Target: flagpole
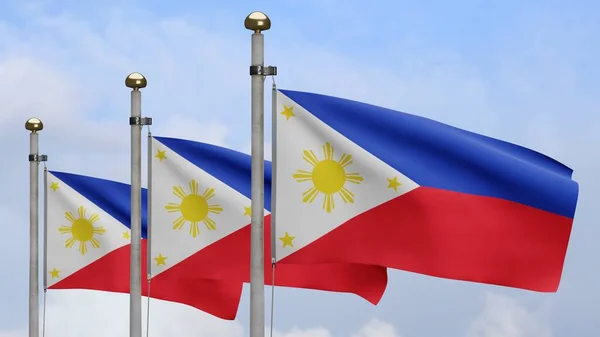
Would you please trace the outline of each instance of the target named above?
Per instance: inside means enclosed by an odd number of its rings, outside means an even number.
[[[44,186],[43,191],[43,208],[44,212],[43,223],[43,267],[42,269],[43,273],[43,284],[42,288],[45,294],[46,293],[47,287],[47,274],[48,276],[47,267],[47,232],[48,218],[47,214],[48,206],[47,200],[48,184],[48,171],[47,167],[44,167],[43,178],[43,182]]]
[[[271,222],[270,226],[271,242],[271,287],[270,332],[269,336],[272,337],[274,328],[274,320],[275,284],[276,252],[276,202],[277,160],[277,148],[276,144],[277,138],[277,89],[275,81],[273,79],[272,90],[271,112],[272,122],[272,134],[271,139],[272,147],[271,186]]]
[[[47,160],[47,155],[39,155],[39,139],[38,137],[39,131],[43,130],[43,124],[41,120],[35,117],[27,120],[25,124],[26,130],[30,131],[30,152],[29,156],[30,168],[30,252],[29,275],[29,337],[35,337],[39,336],[39,231],[39,163]]]
[[[151,266],[152,258],[151,254],[152,226],[152,209],[151,205],[152,191],[152,156],[153,152],[152,145],[152,135],[149,129],[148,133],[147,148],[148,148],[147,159],[147,215],[147,256],[146,263],[147,271],[148,293],[148,300],[150,297],[150,289],[149,289],[151,278]]]
[[[269,18],[262,12],[253,12],[246,17],[244,24],[246,29],[253,31],[251,42],[251,64],[250,68],[251,82],[251,207],[251,250],[250,273],[250,337],[265,337],[265,305],[264,282],[264,76],[274,75],[274,67],[264,67],[264,37],[261,32],[270,29],[271,23]]]
[[[147,87],[147,80],[141,73],[132,73],[127,76],[125,83],[126,87],[131,88],[131,115],[129,123],[131,127],[131,212],[130,219],[131,233],[130,256],[130,337],[142,337],[141,282],[141,174],[141,133],[143,125],[149,125],[152,121],[141,117],[141,93],[139,89]]]
[[[147,247],[146,251],[147,291],[146,322],[146,337],[149,337],[150,313],[150,302],[151,294],[150,289],[151,281],[152,257],[151,252],[152,240],[152,209],[151,205],[152,205],[151,199],[152,193],[152,155],[153,151],[152,146],[152,135],[150,130],[148,130],[147,149],[147,205],[146,209],[147,217],[146,224],[147,222],[147,241],[146,243]]]
[[[272,166],[271,181],[271,251],[272,267],[275,268],[276,258],[276,197],[277,191],[276,187],[277,175],[277,103],[277,88],[275,83],[273,80],[272,89],[272,95],[271,110],[272,124],[271,147],[272,152],[271,157]]]

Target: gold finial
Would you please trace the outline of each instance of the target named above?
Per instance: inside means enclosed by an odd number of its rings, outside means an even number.
[[[31,118],[30,118],[26,121],[25,126],[26,130],[33,132],[41,131],[43,129],[43,125],[42,121],[39,118],[33,117]]]
[[[136,72],[132,72],[134,73],[129,74],[125,80],[125,85],[129,88],[133,88],[131,89],[136,90],[147,87],[147,81],[145,77],[140,73]]]
[[[271,22],[268,16],[262,12],[256,11],[249,14],[245,19],[244,24],[246,29],[254,31],[255,33],[259,33],[263,31],[269,30],[271,26]]]

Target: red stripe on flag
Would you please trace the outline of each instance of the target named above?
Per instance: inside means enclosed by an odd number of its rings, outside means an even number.
[[[419,188],[359,215],[297,252],[283,259],[281,263],[304,263],[347,262],[372,264],[439,277],[514,287],[543,292],[555,292],[559,285],[573,220],[528,206],[497,198],[476,196],[426,187]]]
[[[327,263],[325,264],[307,265],[277,264],[275,284],[280,286],[337,292],[353,293],[374,304],[379,302],[387,286],[387,269],[379,266],[343,263]],[[207,278],[230,280],[238,280],[249,283],[250,269],[250,225],[245,227],[210,245],[162,273],[161,276],[172,279],[191,278]],[[270,214],[265,219],[265,284],[271,285],[271,267],[270,226]]]
[[[238,281],[227,281],[207,279],[185,279],[181,280],[171,279],[159,275],[152,279],[150,293],[151,297],[168,301],[186,304],[223,319],[233,320],[236,316],[242,292],[243,283]],[[130,246],[126,245],[106,255],[82,269],[65,278],[48,289],[83,289],[104,291],[120,293],[129,293],[130,289],[129,274]],[[146,240],[142,240],[142,295],[147,296],[148,292],[146,277]]]

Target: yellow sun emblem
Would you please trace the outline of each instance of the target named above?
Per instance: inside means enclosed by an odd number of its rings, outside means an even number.
[[[85,217],[86,213],[86,209],[81,205],[78,209],[78,219],[70,212],[65,212],[66,219],[71,222],[71,226],[62,226],[58,229],[61,234],[71,234],[71,237],[65,241],[65,247],[70,248],[77,242],[79,242],[79,246],[78,248],[82,255],[87,252],[87,242],[91,243],[92,247],[96,248],[100,248],[100,242],[95,237],[95,235],[100,235],[106,232],[105,228],[101,226],[96,227],[93,224],[99,220],[99,216],[96,214],[92,214],[89,219]]]
[[[174,194],[181,199],[181,204],[170,203],[165,207],[168,212],[180,212],[182,215],[173,222],[173,230],[180,230],[188,221],[190,224],[190,235],[195,238],[199,233],[199,223],[203,222],[208,230],[216,230],[216,222],[209,217],[209,213],[220,214],[224,209],[219,205],[209,205],[207,201],[215,196],[213,188],[206,188],[202,195],[198,194],[199,189],[199,185],[195,180],[191,180],[189,184],[191,194],[187,194],[181,186],[176,186],[172,189]]]
[[[358,184],[365,179],[358,173],[347,173],[345,169],[349,165],[353,163],[352,156],[344,153],[338,162],[334,160],[334,148],[328,141],[323,147],[324,159],[319,161],[312,150],[303,150],[303,159],[310,164],[313,168],[311,172],[302,170],[298,170],[292,177],[299,182],[312,181],[313,185],[302,194],[304,203],[312,203],[319,193],[324,193],[323,207],[329,214],[334,208],[334,194],[338,194],[345,203],[354,203],[354,194],[344,187],[346,182]]]

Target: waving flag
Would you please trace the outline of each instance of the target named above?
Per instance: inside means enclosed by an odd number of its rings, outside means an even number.
[[[130,186],[117,182],[61,172],[47,172],[46,200],[47,206],[45,273],[45,283],[48,289],[85,289],[125,293],[129,293],[130,255]],[[152,280],[150,297],[189,305],[216,316],[226,319],[234,319],[237,314],[243,283],[208,279],[178,280],[166,279],[159,276]],[[142,213],[143,217],[142,249],[143,263],[142,275],[145,279],[146,233],[146,213],[145,197],[143,197]],[[143,295],[148,296],[147,282],[142,281]]]
[[[152,141],[153,156],[151,184],[151,252],[153,260],[151,272],[154,277],[191,278],[209,278],[249,282],[250,268],[250,156],[221,147],[179,139],[154,137]],[[387,284],[387,272],[385,267],[343,263],[325,263],[311,265],[277,264],[275,284],[281,286],[351,293],[356,294],[375,304],[380,300]],[[271,265],[267,262],[265,266],[265,283],[271,284]],[[270,238],[270,216],[267,210],[265,220],[265,237]],[[269,240],[265,240],[265,261],[271,260],[271,249]],[[265,204],[270,205],[270,192],[267,186]],[[270,162],[265,162],[266,170],[270,172]]]
[[[315,94],[287,91],[278,92],[277,152],[277,199],[278,215],[277,235],[282,241],[277,248],[277,258],[290,263],[347,262],[373,264],[445,278],[479,282],[546,292],[556,291],[559,284],[577,202],[578,184],[571,179],[572,171],[557,161],[529,149],[462,130],[427,119],[358,102]]]

